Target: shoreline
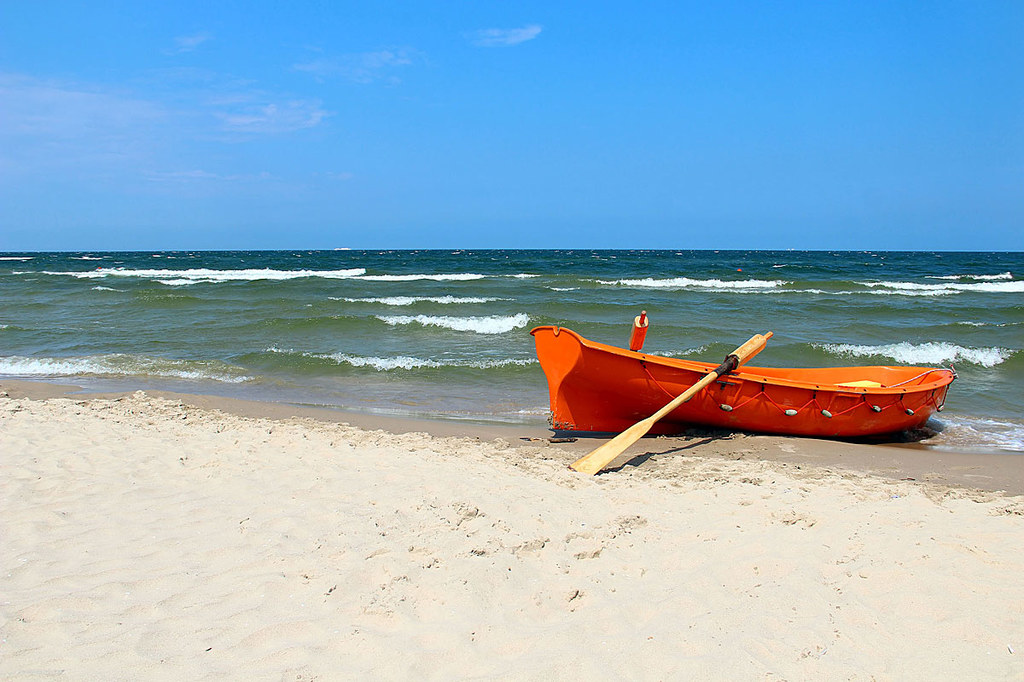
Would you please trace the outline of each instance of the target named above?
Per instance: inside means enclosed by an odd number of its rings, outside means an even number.
[[[676,455],[728,460],[760,460],[799,467],[813,467],[827,472],[836,469],[898,481],[916,482],[1009,495],[1024,495],[1024,456],[1008,452],[985,452],[929,448],[910,443],[879,444],[785,436],[694,430],[691,435],[646,437],[604,470],[618,472],[653,466]],[[563,454],[566,464],[590,451],[606,440],[599,437],[570,437],[568,442],[551,442],[554,432],[547,426],[491,424],[386,416],[328,408],[160,390],[142,390],[147,396],[174,401],[205,410],[215,410],[242,417],[281,421],[296,418],[353,426],[365,431],[381,431],[395,435],[422,433],[434,438],[467,438],[482,441],[496,441],[515,447],[541,444]],[[34,400],[65,398],[77,400],[112,400],[128,398],[137,391],[85,392],[76,384],[23,380],[0,379],[0,394]]]

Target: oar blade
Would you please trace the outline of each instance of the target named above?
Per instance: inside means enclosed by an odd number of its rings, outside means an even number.
[[[570,467],[578,472],[590,475],[594,475],[646,434],[655,422],[649,418],[633,425],[610,440],[597,448],[587,455],[572,463]]]

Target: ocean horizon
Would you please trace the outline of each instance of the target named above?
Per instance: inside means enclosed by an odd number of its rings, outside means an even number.
[[[163,389],[337,408],[374,414],[534,425],[545,423],[548,412],[546,384],[528,330],[547,323],[568,327],[595,341],[625,346],[633,316],[646,309],[651,320],[645,352],[716,362],[754,333],[775,333],[756,365],[795,367],[888,364],[954,367],[960,376],[950,389],[945,411],[928,424],[935,434],[921,442],[931,447],[1024,452],[1024,253],[1012,252],[574,250],[338,250],[323,251],[8,252],[0,254],[0,377],[77,382],[87,390]]]

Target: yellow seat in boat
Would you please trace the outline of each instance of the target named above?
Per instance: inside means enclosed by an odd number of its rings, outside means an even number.
[[[862,380],[858,381],[839,383],[835,385],[843,387],[868,388],[880,388],[884,386],[881,383],[869,380]]]

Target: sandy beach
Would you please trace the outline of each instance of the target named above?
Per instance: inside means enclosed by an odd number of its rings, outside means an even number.
[[[34,680],[460,678],[507,679],[1021,679],[1024,675],[1024,501],[1019,457],[739,435],[644,440],[631,451],[637,458],[590,479],[566,468],[594,442],[548,443],[548,434],[441,424],[425,433],[398,422],[375,424],[214,399],[136,393],[119,396],[60,396],[37,385],[6,381],[0,388],[0,576],[0,678]]]

